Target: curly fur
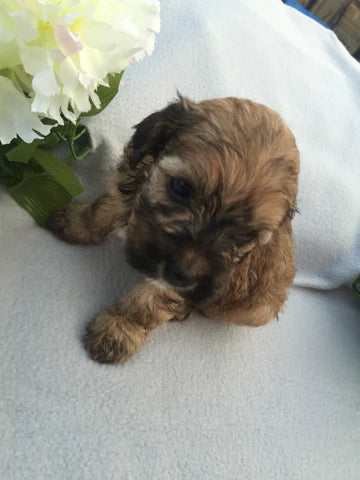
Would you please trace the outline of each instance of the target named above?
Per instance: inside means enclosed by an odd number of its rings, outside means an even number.
[[[261,326],[277,315],[283,306],[295,272],[291,220],[296,209],[299,167],[299,156],[294,137],[278,113],[260,104],[237,98],[215,99],[196,103],[179,96],[177,101],[146,118],[135,127],[135,133],[124,149],[123,158],[110,179],[106,193],[92,205],[71,206],[51,216],[48,223],[50,229],[60,238],[70,243],[99,244],[110,231],[116,231],[123,240],[128,260],[132,266],[146,275],[147,279],[136,287],[121,303],[106,310],[89,325],[84,342],[93,359],[106,362],[124,362],[141,346],[149,332],[164,321],[187,318],[194,311],[240,325]],[[191,185],[191,196],[183,199],[174,197],[170,185],[173,178],[180,178]],[[184,284],[177,282],[176,278],[185,279]]]

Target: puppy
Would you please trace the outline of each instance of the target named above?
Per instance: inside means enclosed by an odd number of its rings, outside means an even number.
[[[133,355],[151,331],[165,321],[186,319],[193,312],[241,325],[260,326],[277,316],[284,303],[295,272],[291,220],[295,211],[299,168],[299,155],[293,135],[276,112],[252,101],[235,98],[214,99],[197,103],[180,96],[177,101],[150,115],[135,127],[135,133],[125,148],[122,160],[110,180],[106,193],[91,205],[72,205],[49,217],[48,227],[57,237],[70,243],[100,244],[111,230],[117,232],[123,241],[128,262],[146,276],[121,302],[106,309],[88,326],[84,342],[91,357],[99,362],[121,363]]]

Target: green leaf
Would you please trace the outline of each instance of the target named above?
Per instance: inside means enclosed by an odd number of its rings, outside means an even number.
[[[39,140],[35,140],[31,143],[26,143],[22,141],[16,146],[6,153],[8,160],[12,162],[27,163],[32,156],[35,150],[39,144]]]
[[[41,142],[40,147],[46,150],[51,150],[51,151],[56,147],[60,140],[58,136],[53,131]]]
[[[353,284],[353,286],[352,286],[355,293],[360,297],[360,276]]]
[[[55,180],[57,179],[45,172],[40,174],[26,174],[22,182],[14,186],[7,189],[12,198],[23,208],[28,212],[41,227],[46,228],[46,221],[50,214],[68,205],[71,201],[72,197],[66,189]]]
[[[68,192],[71,197],[78,195],[83,192],[82,186],[79,180],[70,168],[61,161],[53,156],[49,151],[38,148],[33,155],[33,159],[47,172]]]
[[[21,169],[19,164],[14,163],[10,163],[5,157],[0,154],[0,184],[5,184],[3,185],[9,186],[14,185],[22,180],[23,176]]]
[[[93,116],[103,111],[109,104],[118,92],[119,86],[123,74],[123,70],[122,72],[108,76],[109,87],[99,86],[96,91],[96,92],[99,97],[101,103],[100,108],[96,108],[91,100],[92,108],[87,112],[81,114],[81,116]]]

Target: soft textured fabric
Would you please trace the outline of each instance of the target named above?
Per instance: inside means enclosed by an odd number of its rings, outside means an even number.
[[[297,285],[321,288],[331,288],[354,280],[360,274],[360,136],[356,130],[360,116],[360,66],[348,53],[333,33],[279,0],[196,0],[171,0],[162,2],[162,29],[153,56],[139,65],[135,65],[126,72],[119,96],[102,115],[91,119],[90,126],[96,146],[103,142],[107,146],[98,150],[99,163],[103,169],[104,157],[111,165],[120,159],[123,144],[131,134],[131,126],[155,110],[160,109],[175,97],[176,89],[196,100],[226,96],[246,97],[269,106],[280,112],[295,135],[301,156],[302,167],[300,180],[299,207],[301,213],[294,221],[297,246]]]
[[[0,478],[6,480],[187,480],[191,479],[208,480],[358,480],[360,469],[360,303],[350,291],[324,292],[293,288],[285,313],[264,328],[242,328],[203,318],[193,318],[183,323],[168,323],[154,331],[136,355],[122,366],[100,365],[88,359],[80,340],[86,323],[101,309],[123,295],[135,278],[124,262],[122,251],[115,238],[102,247],[70,247],[26,223],[26,218],[14,217],[20,228],[13,229],[0,290],[1,317],[0,328]]]
[[[281,319],[259,329],[242,328],[202,318],[164,325],[151,334],[142,349],[124,366],[103,366],[89,360],[80,342],[87,322],[106,306],[121,298],[138,277],[125,263],[121,244],[113,237],[100,247],[70,247],[34,225],[33,220],[0,190],[0,480],[336,480],[359,480],[360,467],[360,303],[349,289],[325,293],[294,287]],[[83,199],[94,198],[103,188],[107,171],[117,160],[133,124],[174,97],[176,88],[196,99],[228,95],[246,96],[269,105],[282,112],[297,138],[303,161],[299,204],[302,214],[295,221],[298,250],[298,284],[328,287],[350,280],[360,265],[356,245],[359,233],[358,138],[353,130],[359,116],[359,69],[332,34],[277,0],[163,0],[163,26],[154,55],[126,73],[125,84],[115,102],[90,125],[97,152],[76,167],[87,189]]]
[[[327,24],[323,22],[303,6],[294,0],[282,0],[285,4],[294,8],[316,21],[320,24],[326,28],[330,28]]]

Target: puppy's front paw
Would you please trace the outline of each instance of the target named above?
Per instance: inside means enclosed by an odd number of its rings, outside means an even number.
[[[49,230],[58,238],[68,243],[83,244],[95,243],[92,239],[88,224],[87,214],[88,206],[86,205],[71,205],[54,213],[48,218],[46,224]]]
[[[67,231],[69,227],[69,215],[67,212],[69,207],[68,207],[51,214],[47,220],[46,225],[49,230],[56,236],[62,240],[67,241]]]
[[[92,322],[88,325],[84,339],[84,345],[89,354],[92,359],[102,363],[122,363],[132,356],[140,346],[144,343],[147,333],[143,327],[111,312],[109,310],[105,310]]]
[[[190,318],[192,312],[191,311],[184,314],[181,314],[177,315],[170,319],[171,322],[183,322]]]

